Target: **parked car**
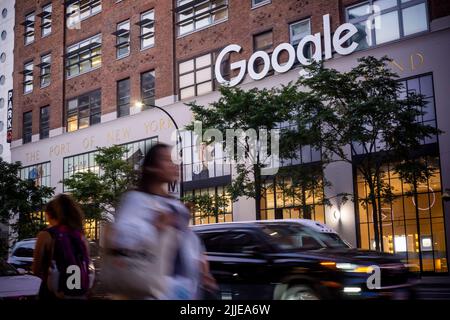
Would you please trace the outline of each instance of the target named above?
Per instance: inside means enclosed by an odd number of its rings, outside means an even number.
[[[34,249],[36,244],[36,238],[32,238],[28,239],[25,239],[17,242],[14,246],[8,259],[8,263],[12,265],[17,268],[21,268],[30,271],[33,260]]]
[[[19,241],[15,244],[8,259],[8,263],[17,268],[23,269],[27,271],[31,271],[31,267],[33,262],[33,258],[36,242],[36,238],[31,238]],[[97,274],[99,271],[100,261],[99,263],[100,256],[99,252],[98,245],[95,241],[89,241],[89,249],[91,260],[90,269]]]
[[[3,260],[0,260],[0,300],[11,299],[32,299],[37,298],[41,282],[41,279],[32,275],[26,274],[25,270],[21,269],[17,269]]]
[[[396,299],[410,298],[414,296],[415,277],[397,256],[389,254],[355,249],[350,247],[336,232],[322,224],[306,220],[286,221],[285,220],[267,221],[241,222],[194,226],[193,229],[204,242],[212,274],[218,282],[222,299],[307,300],[330,299],[377,298],[385,297]],[[380,277],[370,278],[373,274]]]

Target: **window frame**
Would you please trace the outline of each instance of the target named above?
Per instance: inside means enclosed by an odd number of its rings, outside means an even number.
[[[24,77],[22,82],[23,86],[23,93],[24,95],[32,93],[34,89],[34,60],[30,60],[30,61],[24,63],[23,71],[22,72]],[[31,86],[29,90],[26,90],[27,86]],[[27,69],[27,66],[30,66],[31,64],[31,69]],[[29,81],[26,77],[30,77]]]
[[[398,16],[397,20],[399,29],[399,38],[377,44],[376,32],[376,28],[370,28],[370,38],[372,43],[365,48],[357,49],[357,51],[361,51],[366,50],[398,41],[421,35],[430,32],[430,12],[428,0],[411,0],[403,4],[401,0],[396,0],[397,4],[393,7],[382,10],[378,13],[375,14],[373,8],[373,4],[375,0],[365,0],[350,6],[345,7],[345,21],[348,23],[357,24],[366,22],[371,16],[378,17],[393,12],[397,12]],[[408,35],[405,35],[404,30],[403,15],[403,11],[408,8],[416,6],[421,4],[425,4],[425,12],[427,29],[419,32]],[[361,17],[350,19],[349,15],[349,11],[358,7],[364,6],[365,5],[370,5],[370,12]]]
[[[103,42],[102,33],[97,33],[97,34],[77,42],[77,43],[67,46],[65,50],[65,69],[66,79],[70,79],[95,70],[102,66],[102,46]],[[81,64],[87,62],[85,61],[89,61],[91,66],[88,70],[81,71]],[[78,66],[78,73],[74,74],[69,74],[70,70],[73,66]],[[92,60],[98,57],[100,58],[99,64],[92,68]],[[87,51],[90,56],[85,58],[81,59],[80,55],[86,54]],[[70,64],[70,60],[76,57],[78,62]],[[100,42],[94,45],[95,39],[99,39]],[[92,53],[99,48],[99,53],[97,54]],[[90,43],[81,47],[80,45],[88,42]]]
[[[140,28],[140,33],[139,37],[140,41],[140,49],[141,51],[152,48],[155,46],[155,11],[154,9],[150,9],[140,14],[140,19],[138,23],[138,24]],[[146,15],[151,15],[149,14],[153,14],[153,21],[143,22],[147,19],[142,18]],[[145,46],[144,45],[144,41],[153,38],[153,43],[149,45]],[[144,34],[144,29],[148,28],[146,29],[151,29],[154,31],[149,31],[145,33]]]
[[[256,0],[251,0],[251,7],[252,9],[256,9],[258,8],[272,3],[272,0],[263,0],[259,3],[255,3]]]
[[[177,67],[177,76],[178,92],[178,96],[180,100],[190,99],[194,97],[199,97],[198,93],[197,88],[200,85],[210,82],[212,83],[212,90],[209,92],[200,95],[204,95],[209,93],[215,91],[218,85],[215,76],[214,70],[216,59],[219,51],[215,50],[203,54],[197,55],[191,58],[179,61]],[[197,69],[196,64],[196,59],[206,56],[207,55],[211,55],[211,64],[207,66]],[[210,68],[211,74],[211,79],[200,82],[197,82],[197,72],[207,69]],[[180,78],[187,75],[193,73],[194,79],[194,83],[190,85],[183,87],[180,86]],[[193,61],[193,69],[184,73],[180,73],[180,65],[189,61]],[[181,96],[181,91],[190,87],[194,87],[194,94],[195,95],[183,98]]]
[[[131,51],[131,24],[130,19],[127,19],[116,24],[116,32],[114,33],[116,37],[116,45],[115,43],[116,51],[116,58],[117,60],[122,59],[130,55]],[[128,24],[128,29],[128,31],[121,32],[121,30],[127,30],[127,29],[122,29],[120,26]],[[120,49],[122,49],[123,48],[127,48],[127,52],[124,54],[120,55]],[[127,36],[128,40],[123,42],[119,42],[121,38],[125,38]]]
[[[40,24],[41,30],[41,37],[43,38],[48,36],[51,35],[52,31],[52,16],[53,10],[52,3],[50,2],[43,6],[42,5],[41,22],[41,26]],[[44,32],[49,29],[48,33]],[[48,23],[50,25],[46,26],[44,26]],[[51,20],[47,22],[44,21],[47,20]],[[46,11],[46,10],[50,9],[50,11]]]
[[[66,100],[65,107],[65,112],[64,114],[66,131],[67,133],[74,132],[78,131],[85,128],[88,128],[94,125],[101,123],[101,112],[102,110],[101,105],[102,101],[101,97],[102,93],[101,87],[97,89],[93,90],[72,98]],[[75,130],[69,130],[69,119],[72,114],[69,115],[69,103],[75,100],[77,101],[76,112],[76,120],[77,126]],[[97,95],[98,93],[100,97],[98,111],[93,112],[93,100],[92,96]],[[89,126],[80,128],[80,119],[89,119]],[[85,107],[88,112],[87,116],[80,117],[80,109]],[[80,105],[80,99],[84,98],[89,97],[89,103]],[[98,122],[93,123],[92,117],[100,115]]]
[[[46,139],[50,137],[49,133],[50,131],[50,105],[47,105],[40,108],[40,116],[39,123],[40,127],[39,130],[40,140]],[[43,119],[43,111],[46,110],[47,112],[47,118],[45,119]],[[43,133],[46,133],[44,136]]]
[[[216,7],[212,7],[212,0],[193,0],[189,2],[179,6],[180,1],[184,0],[176,0],[175,5],[175,23],[177,38],[183,37],[196,32],[218,24],[227,21],[229,17],[229,12],[230,0],[224,0],[225,3]],[[198,18],[208,15],[208,24],[201,27],[196,28],[195,24]],[[215,13],[222,10],[222,9],[226,9],[226,17],[212,22],[212,18]],[[192,30],[180,33],[180,26],[187,22],[192,21],[193,26]],[[196,7],[208,3],[208,9],[204,12],[196,13]],[[189,11],[192,10],[192,16],[188,18],[181,20],[179,18],[182,12]]]
[[[27,144],[32,142],[32,127],[33,117],[33,113],[32,111],[28,111],[23,113],[22,124],[22,144]],[[26,116],[30,115],[30,119],[26,121]]]
[[[25,15],[25,21],[23,22],[24,28],[24,45],[26,46],[31,44],[34,43],[36,36],[36,16],[35,11],[33,11],[26,14]],[[32,20],[28,19],[32,16]],[[31,38],[31,40],[27,39]],[[33,29],[31,30],[28,29]]]
[[[80,22],[90,18],[102,12],[103,9],[102,2],[101,0],[88,0],[89,2],[89,10],[90,14],[87,16],[83,17],[82,18],[80,2],[83,0],[73,0],[66,4],[65,11],[66,17],[69,18],[75,11],[73,11],[69,13],[68,12],[69,7],[75,5],[73,4],[78,3],[79,10],[80,14]],[[97,2],[99,3],[100,9],[97,11],[93,13],[92,10],[92,4],[93,2]]]
[[[41,56],[41,62],[39,66],[40,68],[40,87],[43,88],[50,86],[51,82],[51,62],[52,58],[51,53],[49,53]],[[43,83],[44,79],[47,78],[48,76],[48,83]],[[47,65],[45,61],[43,60],[47,58],[49,59],[49,61]],[[46,69],[49,72],[45,73]]]
[[[146,110],[151,108],[151,106],[150,105],[146,105],[144,102],[145,99],[149,99],[152,97],[151,96],[144,98],[143,78],[145,74],[149,74],[148,73],[152,74],[154,78],[154,82],[153,89],[148,90],[150,91],[153,90],[153,101],[152,105],[156,104],[155,103],[156,93],[156,74],[155,69],[151,69],[140,73],[140,100],[142,103],[142,110],[140,111]]]
[[[116,81],[116,94],[117,114],[117,118],[121,118],[122,117],[127,116],[130,114],[131,100],[131,82],[130,77],[129,77]],[[120,103],[120,100],[126,99],[126,97],[119,97],[119,83],[123,82],[124,81],[128,81],[128,103]],[[125,105],[128,105],[128,111],[126,114],[122,114],[121,111],[121,107],[127,106]]]

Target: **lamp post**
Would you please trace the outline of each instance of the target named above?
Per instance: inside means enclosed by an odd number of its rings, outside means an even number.
[[[142,108],[143,106],[151,108],[155,108],[161,111],[169,117],[175,127],[177,131],[178,136],[178,140],[180,147],[180,156],[181,160],[180,165],[180,184],[179,188],[180,194],[180,200],[183,196],[183,190],[184,192],[183,183],[183,171],[184,173],[183,166],[183,152],[182,139],[181,135],[179,131],[179,128],[176,122],[170,113],[169,113],[164,109],[160,107],[155,105],[145,104],[139,101],[135,103],[136,107]]]

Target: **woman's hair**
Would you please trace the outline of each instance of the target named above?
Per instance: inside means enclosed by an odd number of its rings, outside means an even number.
[[[46,204],[46,211],[49,216],[54,219],[60,224],[68,227],[73,230],[83,231],[84,214],[80,206],[76,203],[72,197],[66,194],[59,194]]]
[[[151,147],[145,156],[142,165],[141,175],[137,186],[140,191],[146,192],[149,183],[150,183],[156,179],[155,173],[152,169],[159,167],[160,156],[160,151],[164,149],[170,148],[170,146],[166,144],[162,143],[157,143]]]

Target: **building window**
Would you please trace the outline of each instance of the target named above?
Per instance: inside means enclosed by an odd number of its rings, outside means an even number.
[[[33,12],[25,16],[25,20],[23,24],[25,28],[24,39],[25,45],[29,44],[33,42],[35,38],[35,13]]]
[[[181,131],[182,138],[183,152],[183,181],[185,182],[205,180],[212,178],[227,176],[231,176],[231,163],[226,161],[226,154],[223,150],[223,143],[217,143],[208,145],[204,144],[197,145],[198,136],[193,131]]]
[[[402,180],[391,164],[386,164],[382,170],[382,180],[384,184],[392,188],[393,194],[389,199],[381,198],[378,203],[381,207],[378,218],[379,224],[381,247],[384,252],[394,253],[400,256],[410,264],[419,266],[422,260],[422,272],[448,272],[448,266],[446,256],[446,249],[444,215],[442,200],[442,193],[440,173],[439,157],[429,156],[421,158],[422,163],[429,167],[434,169],[434,173],[425,181],[419,184],[415,192],[413,186]],[[367,183],[362,175],[358,174],[356,178],[357,188],[357,200],[359,223],[360,247],[364,249],[375,250],[374,225],[373,221],[372,204],[370,203],[369,190]],[[413,193],[417,194],[417,204],[414,198]]]
[[[196,189],[189,191],[185,191],[185,196],[194,198],[198,196],[202,196],[206,195],[212,197],[212,198],[219,197],[223,199],[222,204],[224,203],[226,205],[215,208],[215,212],[203,212],[198,208],[193,208],[193,215],[192,222],[194,225],[198,225],[215,223],[232,222],[233,220],[233,215],[232,202],[231,198],[229,194],[226,190],[226,186],[219,186],[215,187],[201,189]]]
[[[117,82],[117,109],[118,117],[126,116],[129,115],[130,111],[130,78],[126,78],[128,79],[124,79]]]
[[[273,34],[272,30],[271,30],[253,36],[253,42],[254,52],[260,51],[264,51],[268,53],[270,57],[273,50]],[[264,61],[260,58],[258,58],[255,62],[255,71],[258,73],[262,72],[262,71],[264,67]],[[272,68],[271,68],[269,72],[269,74],[274,72]]]
[[[91,126],[101,122],[101,90],[99,89],[70,100],[69,99],[67,103],[66,114],[66,122],[67,132],[71,132]]]
[[[400,98],[402,98],[408,94],[418,94],[423,95],[427,104],[421,110],[424,114],[415,120],[418,122],[435,127],[437,127],[436,119],[434,93],[433,77],[430,73],[429,75],[423,75],[401,80],[402,88],[400,92]],[[428,137],[422,142],[423,144],[436,143],[438,138],[435,136],[431,136],[433,137]]]
[[[347,21],[355,25],[359,31],[350,41],[359,43],[358,50],[385,43],[428,30],[427,0],[370,0],[358,5],[347,8]]]
[[[205,1],[191,0],[177,0],[177,9],[176,7],[177,21],[176,23],[179,36],[195,31],[225,20],[228,18],[228,0],[209,0]]]
[[[63,163],[63,176],[65,180],[71,177],[76,173],[90,171],[98,175],[102,174],[95,158],[99,151],[92,151],[87,153],[72,156],[64,158]],[[158,137],[153,137],[148,139],[136,141],[131,143],[123,144],[127,151],[124,155],[124,159],[130,161],[137,170],[139,168],[146,154],[152,146],[158,143]],[[64,192],[68,191],[67,187],[63,187]]]
[[[44,37],[50,34],[52,30],[52,4],[50,3],[42,8],[41,19],[41,23],[42,37]]]
[[[24,69],[23,73],[24,77],[23,85],[24,93],[25,94],[29,93],[33,91],[33,71],[34,65],[32,61],[30,62],[29,62],[24,65]]]
[[[152,10],[141,14],[141,19],[139,23],[140,27],[141,50],[149,48],[154,46],[155,39],[155,35],[154,20],[155,19],[154,10]]]
[[[101,54],[101,50],[102,40],[101,33],[90,38],[68,47],[66,57],[66,71],[67,77],[72,77],[92,70],[97,68],[101,66],[102,59]]]
[[[251,0],[252,2],[252,8],[253,8],[265,5],[266,4],[270,4],[271,2],[271,0]]]
[[[180,99],[184,99],[205,94],[214,90],[217,85],[214,78],[214,66],[216,55],[216,53],[210,53],[179,63],[178,70],[179,77],[178,78]],[[229,78],[229,60],[225,59],[222,66],[224,78]]]
[[[23,144],[30,143],[32,140],[32,111],[30,111],[23,114]]]
[[[21,180],[26,180],[33,181],[36,186],[42,186],[51,187],[51,165],[50,161],[45,163],[41,163],[26,167],[21,168],[19,172],[19,176]]]
[[[143,110],[150,108],[155,104],[155,72],[153,69],[152,71],[148,71],[141,74],[141,99],[143,106]]]
[[[288,177],[284,177],[280,175],[265,180],[263,188],[263,195],[261,199],[261,219],[309,219],[325,223],[325,209],[323,195],[323,182],[318,180],[316,185],[303,188],[299,187],[295,190],[287,189],[292,183],[292,179]]]
[[[76,20],[80,21],[88,18],[100,12],[102,8],[101,0],[73,0],[69,2],[67,7],[66,12],[68,20]]]
[[[130,51],[130,21],[128,20],[117,24],[116,33],[115,31],[116,38],[117,58],[119,59],[129,55]]]
[[[51,79],[51,55],[49,54],[41,57],[40,70],[40,83],[41,87],[45,87],[49,85],[50,85]]]
[[[289,25],[290,37],[290,43],[296,48],[300,42],[303,38],[310,35],[311,33],[311,23],[310,19],[300,21],[296,22]],[[312,45],[313,44],[309,43],[304,47],[304,56],[308,58],[311,58],[312,54]]]
[[[45,139],[49,137],[50,123],[50,108],[49,106],[45,106],[40,109],[40,140]]]

